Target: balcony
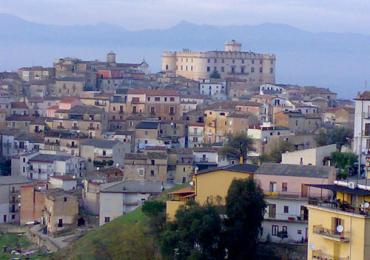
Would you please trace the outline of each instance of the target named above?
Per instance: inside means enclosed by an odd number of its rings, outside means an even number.
[[[61,125],[59,125],[58,124],[57,129],[64,129],[65,127]]]
[[[348,260],[351,258],[347,257],[336,257],[332,255],[325,254],[320,250],[313,250],[312,253],[312,259],[323,260]]]
[[[71,144],[67,143],[66,146],[66,147],[71,148],[76,148],[79,147],[75,144]]]
[[[317,226],[313,226],[313,233],[320,235],[328,239],[335,241],[341,242],[345,242],[345,243],[349,242],[349,236],[350,236],[349,232],[340,232],[340,233],[335,230],[328,229],[323,227],[320,225],[315,225]]]
[[[96,130],[96,127],[92,126],[90,126],[86,129],[89,130]]]
[[[79,127],[77,126],[72,126],[72,128],[70,129],[75,130],[79,130]]]

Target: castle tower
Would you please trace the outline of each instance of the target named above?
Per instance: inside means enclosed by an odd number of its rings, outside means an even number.
[[[107,63],[116,63],[116,54],[112,51],[110,51],[107,55]]]
[[[241,45],[242,47],[241,43],[236,42],[235,40],[231,40],[231,41],[225,43],[225,51],[230,52],[240,52],[241,50]]]

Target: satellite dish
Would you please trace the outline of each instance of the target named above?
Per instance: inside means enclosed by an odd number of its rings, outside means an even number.
[[[337,232],[341,233],[342,231],[343,233],[344,227],[342,225],[338,225],[336,228]]]
[[[313,250],[315,250],[315,245],[316,244],[312,243],[308,246]]]
[[[363,204],[364,208],[369,208],[370,207],[370,203],[368,202],[366,202]]]
[[[194,185],[193,181],[192,181],[189,183],[192,187]]]

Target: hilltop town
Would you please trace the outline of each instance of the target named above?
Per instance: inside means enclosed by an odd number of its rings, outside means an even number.
[[[275,82],[279,56],[245,51],[239,42],[232,40],[225,43],[224,51],[164,51],[162,55],[162,71],[153,73],[145,60],[134,63],[120,63],[112,50],[107,54],[106,61],[88,60],[67,57],[56,59],[51,67],[34,66],[20,68],[14,72],[0,72],[0,231],[27,233],[28,238],[40,248],[47,248],[47,252],[56,252],[70,247],[91,232],[95,232],[140,209],[148,201],[162,199],[165,204],[166,222],[176,221],[178,209],[192,201],[204,205],[217,198],[218,205],[225,206],[229,188],[235,179],[252,179],[262,189],[266,206],[258,239],[261,243],[286,244],[302,248],[308,259],[368,259],[370,252],[365,239],[370,222],[370,186],[366,183],[370,172],[370,90],[342,100],[327,86],[299,86],[294,84]]]

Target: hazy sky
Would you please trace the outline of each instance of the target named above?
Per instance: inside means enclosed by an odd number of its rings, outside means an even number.
[[[370,34],[370,0],[0,0],[0,12],[12,14],[31,21],[50,24],[85,24],[108,23],[121,25],[128,29],[161,28],[172,26],[182,20],[198,23],[203,23],[219,25],[244,24],[256,24],[270,22],[288,24],[312,31],[360,32]]]

